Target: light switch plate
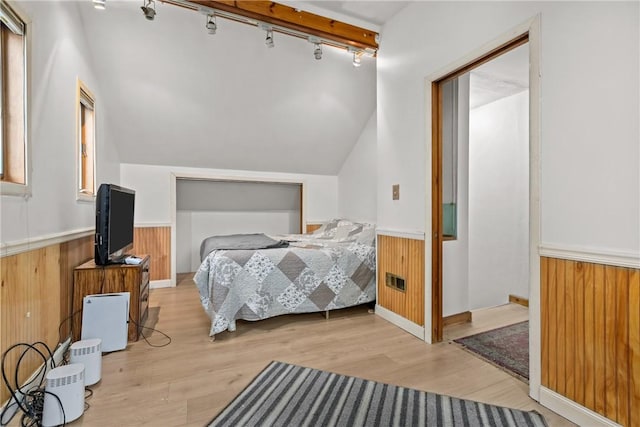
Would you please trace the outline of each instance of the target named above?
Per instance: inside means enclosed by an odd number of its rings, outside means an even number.
[[[399,184],[394,184],[396,185],[392,185],[392,199],[395,200],[399,200]]]

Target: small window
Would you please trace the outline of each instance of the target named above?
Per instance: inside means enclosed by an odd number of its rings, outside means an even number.
[[[95,182],[95,165],[96,161],[95,140],[95,98],[91,92],[82,81],[78,80],[77,89],[77,148],[78,170],[78,192],[77,196],[78,200],[86,200],[93,201],[96,193]]]
[[[2,88],[0,97],[0,139],[1,143],[0,158],[0,177],[2,194],[28,194],[27,159],[27,46],[26,34],[27,28],[24,20],[4,2],[0,2],[0,79]]]

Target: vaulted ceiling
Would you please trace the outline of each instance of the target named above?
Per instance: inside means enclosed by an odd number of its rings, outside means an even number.
[[[324,47],[322,60],[314,60],[313,45],[305,40],[275,33],[275,48],[265,47],[265,32],[251,26],[219,18],[217,35],[207,34],[205,15],[168,4],[156,3],[157,14],[154,21],[145,21],[138,2],[109,0],[105,11],[95,10],[88,1],[78,2],[87,40],[91,48],[101,96],[97,104],[105,110],[107,138],[118,146],[121,162],[211,168],[322,174],[337,174],[375,108],[376,98],[376,60],[364,57],[360,68],[353,68],[350,53],[336,48]]]

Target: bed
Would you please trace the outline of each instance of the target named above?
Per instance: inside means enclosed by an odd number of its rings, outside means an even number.
[[[275,236],[251,235],[213,236],[203,241],[201,247],[201,264],[194,277],[203,308],[211,320],[210,337],[226,330],[235,331],[237,319],[256,321],[284,314],[297,313],[323,312],[367,303],[375,300],[375,230],[373,225],[333,219],[311,234],[305,235],[296,234]]]

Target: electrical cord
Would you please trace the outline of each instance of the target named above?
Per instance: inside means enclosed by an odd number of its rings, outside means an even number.
[[[48,360],[50,360],[51,368],[55,368],[52,350],[43,342],[39,341],[32,344],[22,343],[15,344],[8,348],[2,355],[0,366],[3,381],[10,394],[12,399],[12,403],[6,406],[0,414],[0,424],[5,425],[11,420],[4,420],[7,412],[17,406],[19,410],[23,413],[19,424],[24,427],[38,426],[42,426],[42,415],[44,404],[44,398],[46,394],[52,395],[57,400],[62,412],[63,421],[62,425],[66,425],[66,417],[62,403],[58,396],[52,393],[46,391],[43,387]],[[34,351],[43,361],[43,363],[35,374],[34,379],[30,381],[22,387],[19,384],[18,374],[20,370],[20,365],[23,361],[26,355]],[[21,347],[25,347],[16,362],[14,373],[14,381],[12,384],[7,375],[6,365],[7,361],[7,355],[14,350]],[[37,346],[43,347],[42,351]],[[32,387],[38,381],[37,386]],[[29,388],[30,390],[24,391]]]
[[[149,341],[147,336],[140,330],[140,334],[149,346],[157,348],[168,346],[172,341],[171,337],[167,334],[159,330],[141,325],[134,321],[130,314],[128,319],[139,329],[147,329],[152,331],[157,332],[167,338],[167,342],[159,345],[153,344]]]
[[[84,409],[85,413],[90,407],[90,404],[86,401],[89,399],[93,396],[93,390],[87,386],[85,386],[85,398]]]
[[[78,314],[82,312],[82,308],[74,312],[61,321],[58,328],[59,336],[59,340],[58,342],[60,343],[64,341],[62,335],[62,328],[64,324],[68,321],[71,321],[71,332],[73,328],[73,318]]]

